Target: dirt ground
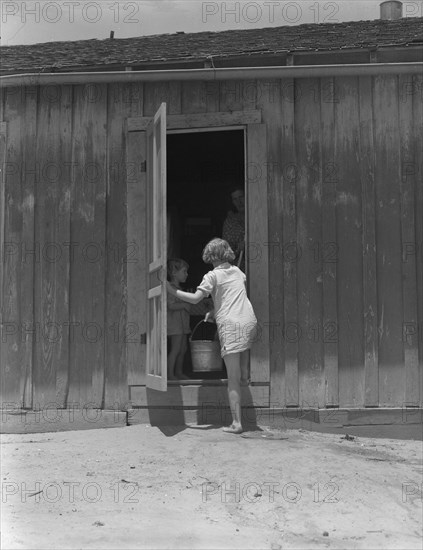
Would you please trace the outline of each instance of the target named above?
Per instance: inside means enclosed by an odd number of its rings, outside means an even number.
[[[140,425],[120,428],[38,434],[6,435],[2,436],[2,549],[13,549],[292,549],[328,548],[333,549],[422,549],[422,441],[362,438],[345,439],[340,435],[308,432],[304,430],[275,431],[262,427],[263,431],[247,432],[243,437],[225,433],[213,426],[154,427]]]

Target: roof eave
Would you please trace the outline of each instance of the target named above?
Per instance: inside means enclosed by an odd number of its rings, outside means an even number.
[[[357,76],[389,74],[423,74],[423,62],[404,63],[376,63],[352,65],[323,65],[289,66],[239,68],[162,70],[150,71],[86,72],[21,74],[0,76],[2,87],[45,85],[55,85],[124,82],[128,83],[138,81],[164,81],[202,80],[206,81],[239,80],[270,78],[280,79],[285,78],[319,78],[331,76]]]
[[[339,64],[339,55],[350,55],[368,53],[369,57],[365,62],[351,62],[346,61],[346,65],[370,64],[372,59],[370,55],[378,50],[401,49],[414,50],[423,49],[423,44],[416,44],[369,45],[365,47],[349,48],[314,49],[302,49],[290,50],[282,49],[277,51],[258,53],[240,53],[236,55],[217,54],[198,57],[149,60],[139,60],[123,64],[114,63],[97,65],[72,65],[44,67],[27,66],[16,70],[0,71],[0,75],[15,75],[33,73],[63,74],[74,73],[95,73],[137,71],[187,70],[193,70],[205,68],[248,68],[284,66],[295,64],[297,66],[307,66],[300,61],[302,56],[320,57],[330,55],[334,57],[334,65]]]

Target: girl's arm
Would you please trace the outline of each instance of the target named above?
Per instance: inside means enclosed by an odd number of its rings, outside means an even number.
[[[200,302],[204,298],[205,294],[202,290],[198,290],[194,293],[185,292],[181,290],[178,290],[172,287],[168,281],[167,284],[167,289],[170,294],[188,303],[192,304],[196,304]]]

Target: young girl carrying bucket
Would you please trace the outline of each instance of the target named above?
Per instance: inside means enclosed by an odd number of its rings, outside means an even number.
[[[203,250],[202,258],[205,263],[212,264],[214,269],[206,274],[195,293],[188,293],[174,288],[168,283],[167,288],[169,293],[184,301],[193,304],[200,302],[207,295],[212,295],[214,306],[214,317],[216,321],[221,348],[221,353],[226,365],[228,376],[228,395],[233,421],[230,426],[223,428],[225,432],[238,434],[242,432],[241,411],[241,385],[248,385],[248,352],[256,334],[257,321],[251,304],[247,296],[245,286],[246,278],[244,273],[237,267],[228,263],[234,260],[235,256],[227,241],[216,238],[209,242]],[[213,312],[206,314],[206,320],[211,320]]]

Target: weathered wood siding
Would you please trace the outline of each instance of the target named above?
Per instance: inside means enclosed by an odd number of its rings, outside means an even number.
[[[270,262],[271,320],[282,328],[275,340],[279,343],[271,347],[271,402],[285,405],[316,406],[417,406],[422,401],[422,221],[423,217],[422,200],[422,78],[387,76],[307,80],[274,82],[275,105],[263,106],[263,114],[269,130],[269,161],[273,174],[269,181],[269,241],[279,242],[278,255]]]
[[[262,333],[270,345],[271,406],[340,407],[419,405],[422,399],[423,293],[422,77],[388,76],[210,83],[197,82],[68,86],[3,90],[1,104],[4,165],[2,180],[3,243],[1,304],[2,310],[1,360],[3,402],[35,408],[47,405],[121,407],[129,400],[128,389],[146,358],[139,336],[146,330],[134,295],[127,295],[144,270],[144,239],[129,242],[128,234],[139,234],[145,214],[142,188],[135,204],[127,204],[127,191],[143,181],[136,150],[143,144],[143,133],[126,133],[126,118],[152,115],[164,100],[170,114],[225,112],[260,109],[267,128],[267,157],[268,203],[267,238],[260,244],[268,262],[270,316]]]

